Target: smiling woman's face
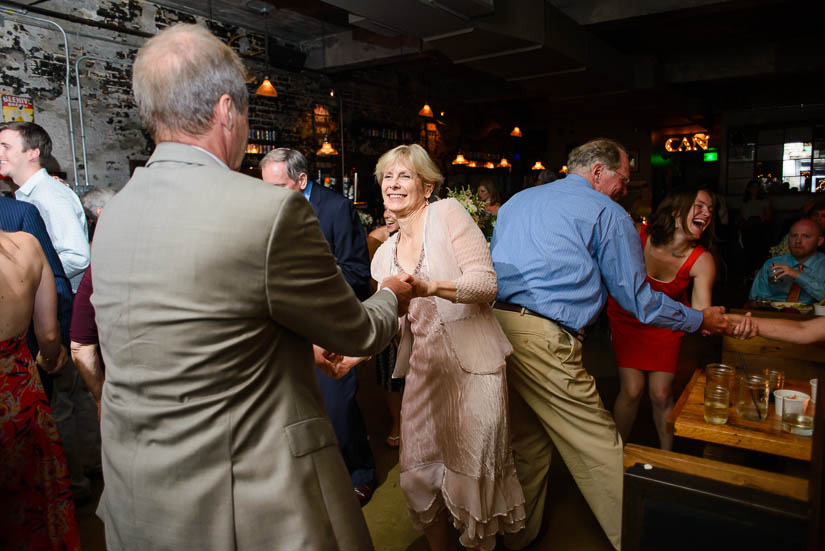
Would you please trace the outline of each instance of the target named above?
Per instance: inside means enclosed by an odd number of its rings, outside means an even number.
[[[431,186],[427,189],[413,170],[401,162],[397,162],[384,172],[381,187],[385,207],[398,217],[402,217],[426,205],[429,196],[432,190]]]
[[[398,229],[398,224],[395,215],[389,209],[385,209],[383,216],[388,232],[392,233]]]
[[[699,239],[712,220],[713,212],[713,200],[707,192],[700,190],[695,197],[693,205],[683,221],[683,229],[688,235],[694,239]]]

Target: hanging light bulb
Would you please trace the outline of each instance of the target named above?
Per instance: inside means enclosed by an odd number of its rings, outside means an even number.
[[[539,161],[535,161],[537,162],[532,166],[532,170],[545,170],[545,166]]]
[[[568,172],[568,165],[562,165],[561,170],[561,172],[566,173]]]
[[[504,156],[499,163],[498,166],[503,168],[510,167],[512,166]]]
[[[477,165],[476,161],[469,161],[467,165],[468,167],[475,168],[477,167]]]
[[[431,108],[428,104],[425,103],[425,104],[418,113],[419,116],[427,117],[428,118],[432,118],[433,116],[433,112]]]
[[[269,79],[267,74],[261,84],[256,90],[255,94],[260,96],[269,97],[277,97],[277,91]],[[265,16],[265,47],[266,53],[267,71],[269,70],[270,58],[268,43],[268,27],[270,7],[264,7],[260,10]]]
[[[331,156],[338,155],[338,152],[332,146],[329,141],[327,137],[325,137],[324,141],[321,148],[316,152],[317,155],[322,156]]]
[[[255,94],[259,96],[272,97],[277,97],[278,95],[276,90],[274,86],[270,81],[268,76],[266,76],[262,83],[256,90]]]
[[[515,126],[513,130],[511,131],[510,135],[514,137],[523,137],[522,132],[518,126]]]
[[[488,169],[495,169],[496,167],[496,166],[493,162],[489,161],[483,166]]]
[[[468,164],[468,162],[461,153],[458,153],[456,157],[452,162],[453,165],[464,165]]]

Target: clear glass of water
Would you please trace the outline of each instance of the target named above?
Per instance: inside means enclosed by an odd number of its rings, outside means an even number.
[[[766,377],[759,375],[742,375],[739,379],[738,389],[736,403],[736,411],[738,416],[750,420],[758,421],[765,420],[767,417],[769,394],[769,381]]]
[[[722,386],[707,384],[705,388],[704,401],[704,418],[707,423],[718,425],[727,423],[729,408],[729,388]]]
[[[721,386],[727,388],[730,394],[730,398],[733,398],[733,394],[735,387],[734,383],[736,375],[736,371],[734,367],[719,363],[711,363],[706,365],[705,372],[707,386]],[[728,405],[734,405],[731,400]]]
[[[781,268],[775,267],[777,266],[772,265],[768,271],[769,277],[769,283],[774,284],[778,283],[781,278],[778,273],[781,272]]]

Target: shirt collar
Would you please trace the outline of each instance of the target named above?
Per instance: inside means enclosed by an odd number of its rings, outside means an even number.
[[[306,186],[304,190],[303,189],[303,194],[307,201],[309,201],[313,183],[312,181],[308,181]]]
[[[563,178],[566,182],[575,184],[584,185],[590,188],[595,190],[594,186],[585,178],[578,174],[569,174]]]
[[[195,145],[190,146],[201,151],[205,153],[211,157],[216,161],[223,167],[227,169],[229,169],[228,165],[219,158],[209,151],[205,149]]]
[[[48,177],[48,172],[43,168],[41,168],[30,177],[23,185],[19,187],[16,193],[20,193],[29,196],[33,191],[37,183],[42,176]]]

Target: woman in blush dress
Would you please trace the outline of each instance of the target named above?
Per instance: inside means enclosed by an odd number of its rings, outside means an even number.
[[[395,214],[400,229],[377,250],[371,267],[376,282],[391,274],[412,275],[417,297],[411,301],[408,314],[401,320],[402,333],[394,376],[407,376],[401,415],[401,485],[415,526],[424,531],[432,550],[450,549],[448,519],[452,520],[464,548],[492,550],[496,533],[512,533],[523,528],[525,515],[523,494],[516,475],[510,444],[505,359],[512,349],[487,303],[496,295],[496,280],[486,239],[463,207],[453,198],[432,203],[428,200],[444,179],[424,149],[417,145],[396,147],[379,158],[375,173],[381,186],[385,207]]]
[[[54,373],[66,362],[67,353],[60,343],[60,332],[57,320],[57,297],[54,279],[50,267],[36,238],[26,233],[7,233],[0,231],[0,352],[0,549],[75,550],[80,549],[67,465],[60,442],[56,425],[25,339],[32,317],[39,350],[36,362],[48,372]]]
[[[711,306],[712,288],[715,276],[715,261],[708,249],[713,240],[714,200],[707,191],[680,191],[665,198],[654,213],[648,226],[641,226],[640,233],[647,271],[646,280],[652,289],[663,292],[674,299],[699,310]],[[644,389],[646,372],[655,425],[662,449],[670,450],[672,446],[672,436],[666,429],[666,420],[673,407],[672,387],[683,333],[642,324],[634,316],[623,309],[613,297],[609,297],[607,309],[620,378],[620,391],[614,407],[614,418],[623,441],[627,441],[636,417],[639,401]],[[693,288],[690,302],[688,302],[687,289],[692,282]]]

